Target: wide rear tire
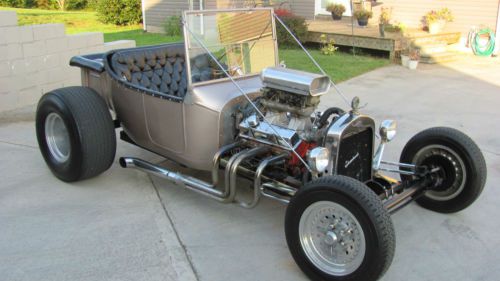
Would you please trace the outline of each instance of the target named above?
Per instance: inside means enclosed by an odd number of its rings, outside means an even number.
[[[39,146],[45,161],[55,176],[64,181],[69,182],[77,181],[93,177],[107,170],[113,162],[116,151],[116,139],[114,125],[110,113],[104,100],[93,89],[82,87],[69,87],[55,90],[44,95],[39,102],[36,115],[36,131]]]
[[[405,146],[402,152],[400,159],[400,163],[408,163],[441,169],[436,174],[438,178],[439,182],[417,200],[418,204],[427,209],[443,213],[452,213],[460,211],[471,205],[480,195],[484,187],[487,176],[487,170],[484,158],[479,148],[472,139],[463,133],[455,129],[444,127],[435,127],[423,131],[414,136]],[[411,179],[411,176],[402,176],[403,181]]]
[[[318,179],[309,183],[298,191],[290,202],[286,213],[285,224],[285,231],[288,246],[293,257],[298,265],[307,276],[313,280],[325,280],[336,281],[357,280],[370,281],[377,280],[385,273],[392,261],[395,249],[395,233],[390,216],[375,193],[362,183],[354,179],[343,176],[332,176]]]

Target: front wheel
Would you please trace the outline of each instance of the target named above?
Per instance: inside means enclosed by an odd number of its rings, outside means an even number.
[[[286,213],[285,224],[285,232],[288,246],[294,259],[303,272],[313,280],[362,280],[366,281],[379,279],[391,264],[395,248],[395,234],[390,216],[375,193],[362,183],[354,179],[343,176],[334,176],[321,178],[311,182],[299,190],[291,200]]]
[[[457,212],[466,208],[474,202],[480,195],[486,182],[487,172],[485,160],[479,148],[471,138],[459,131],[451,128],[441,127],[436,127],[425,130],[417,134],[408,142],[404,148],[400,158],[400,163],[410,163],[436,170],[432,175],[433,183],[428,189],[423,196],[416,200],[423,207],[437,212],[446,213],[450,213]],[[409,176],[402,176],[403,181],[411,179]]]

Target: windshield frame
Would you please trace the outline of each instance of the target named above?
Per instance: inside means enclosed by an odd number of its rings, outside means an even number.
[[[274,66],[279,66],[279,57],[277,39],[275,18],[274,15],[274,8],[264,7],[266,8],[244,8],[222,9],[193,10],[187,10],[183,12],[183,28],[184,36],[185,58],[186,73],[188,81],[188,85],[194,86],[211,84],[229,80],[232,78],[226,77],[205,81],[193,83],[191,73],[191,62],[189,54],[190,50],[190,38],[191,34],[188,30],[187,24],[188,26],[187,16],[192,15],[200,14],[207,15],[211,15],[224,13],[239,12],[262,11],[269,11],[271,19],[272,39],[274,48],[275,58]],[[232,79],[237,80],[260,75],[260,73],[254,73],[250,74],[246,74],[238,76],[233,76]],[[212,51],[209,53],[213,55]]]

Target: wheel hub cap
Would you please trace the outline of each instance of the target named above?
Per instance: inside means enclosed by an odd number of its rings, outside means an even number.
[[[415,156],[412,162],[422,166],[427,166],[430,170],[437,168],[438,170],[433,176],[434,183],[430,190],[426,192],[425,196],[437,201],[444,201],[452,199],[458,196],[464,188],[466,180],[466,170],[464,162],[456,152],[447,147],[440,145],[430,145],[420,150]]]
[[[310,205],[304,212],[301,217],[299,224],[299,235],[302,247],[309,260],[319,269],[331,275],[340,276],[348,275],[356,270],[361,264],[364,258],[366,249],[365,239],[363,231],[357,219],[351,212],[341,205],[330,201],[321,201]]]
[[[45,136],[47,145],[52,156],[56,161],[60,163],[64,162],[68,160],[70,155],[70,140],[69,133],[63,120],[59,114],[53,112],[48,115],[45,121]]]

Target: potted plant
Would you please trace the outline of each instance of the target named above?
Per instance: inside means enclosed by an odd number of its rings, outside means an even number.
[[[391,38],[398,38],[402,37],[406,29],[406,25],[404,23],[396,22],[397,23],[385,25],[384,28],[384,33],[386,37]]]
[[[330,3],[326,8],[327,11],[331,12],[331,13],[333,20],[341,20],[343,14],[346,10],[345,6],[341,4],[335,3]]]
[[[447,22],[451,22],[454,18],[451,12],[448,8],[443,8],[442,10],[436,11],[433,10],[429,12],[425,15],[425,21],[427,28],[428,32],[431,34],[436,34],[442,31],[445,26]]]
[[[368,21],[373,15],[372,11],[364,10],[366,9],[362,9],[355,12],[354,11],[354,16],[357,20],[359,26],[363,26],[361,27],[367,26],[368,22]]]
[[[390,23],[392,11],[392,8],[382,8],[381,13],[379,17],[379,32],[381,37],[385,37],[385,27]]]
[[[420,54],[419,50],[411,50],[409,54],[408,68],[411,70],[413,70],[417,69],[418,64],[420,59]]]

